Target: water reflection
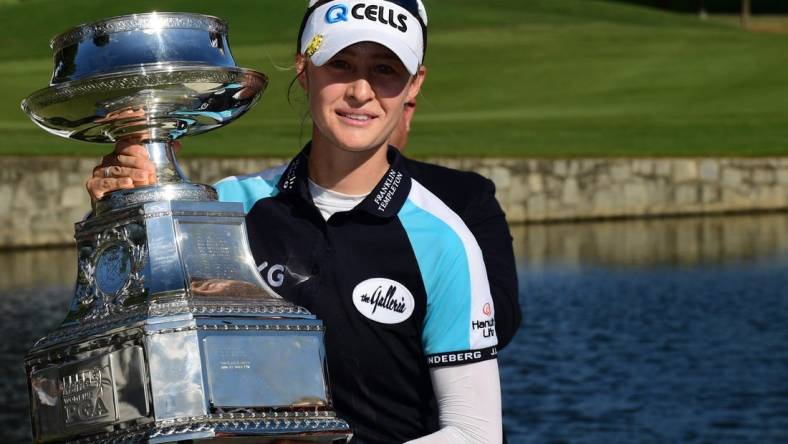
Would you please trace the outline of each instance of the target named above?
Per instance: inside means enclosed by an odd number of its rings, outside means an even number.
[[[749,215],[714,217],[611,221],[588,223],[570,223],[515,225],[511,227],[516,258],[521,265],[533,270],[560,264],[566,266],[640,266],[714,264],[788,254],[788,214],[765,214],[754,216]],[[0,252],[0,291],[58,286],[69,287],[73,285],[76,271],[76,249],[61,249],[22,250]]]
[[[70,287],[74,285],[76,274],[76,247],[72,248],[0,251],[0,297],[5,292],[12,290],[40,288],[63,287]]]
[[[520,225],[512,227],[516,256],[522,265],[535,269],[558,264],[580,266],[641,266],[715,264],[736,261],[752,260],[761,257],[788,254],[788,214],[765,214],[757,216],[734,216],[614,221],[595,223],[569,223],[538,225]]]

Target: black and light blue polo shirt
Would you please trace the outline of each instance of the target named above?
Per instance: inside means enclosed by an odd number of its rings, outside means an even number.
[[[497,344],[495,310],[482,252],[471,230],[448,204],[409,173],[406,160],[394,149],[388,149],[390,168],[375,188],[354,210],[334,214],[326,221],[315,206],[308,189],[308,147],[288,165],[252,175],[227,178],[216,185],[221,200],[242,202],[247,213],[247,227],[251,250],[263,278],[285,298],[308,309],[325,322],[327,357],[335,408],[354,428],[357,442],[404,442],[439,430],[438,413],[428,367],[465,364],[495,358]],[[441,169],[444,181],[462,178]]]

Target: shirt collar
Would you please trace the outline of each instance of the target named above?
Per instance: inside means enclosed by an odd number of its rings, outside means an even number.
[[[387,153],[389,168],[383,177],[364,200],[355,209],[380,217],[387,218],[395,216],[404,204],[410,191],[411,185],[411,178],[405,167],[404,158],[396,148],[389,146]],[[277,186],[280,193],[296,195],[313,205],[308,185],[308,161],[311,144],[310,142],[290,163],[283,174]]]
[[[311,201],[308,185],[308,160],[311,147],[311,142],[305,146],[297,156],[293,158],[278,182],[277,187],[281,193],[299,195],[303,197],[308,201]]]

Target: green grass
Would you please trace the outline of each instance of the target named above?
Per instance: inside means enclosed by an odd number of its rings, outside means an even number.
[[[414,125],[409,152],[417,156],[441,155],[538,156],[749,156],[788,155],[788,34],[760,34],[745,32],[733,26],[655,10],[593,0],[429,0],[431,33],[427,61],[429,75]],[[302,102],[294,109],[286,102],[287,87],[294,73],[280,68],[291,65],[295,36],[304,0],[254,1],[148,0],[132,2],[23,0],[15,2],[0,2],[0,66],[5,92],[0,108],[0,154],[100,154],[109,148],[59,139],[35,127],[18,108],[22,98],[47,84],[52,68],[48,45],[50,37],[76,24],[113,15],[150,10],[194,11],[222,16],[230,21],[233,51],[240,65],[265,71],[272,82],[258,106],[244,118],[219,131],[184,141],[186,156],[292,155],[309,136],[308,123],[302,132],[297,115],[305,109]]]

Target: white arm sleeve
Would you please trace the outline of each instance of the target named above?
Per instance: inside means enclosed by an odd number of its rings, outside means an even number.
[[[469,444],[473,443],[494,444],[502,442],[502,421],[500,385],[497,360],[493,359],[475,363],[455,366],[432,368],[430,372],[439,410],[440,430],[434,433],[409,442],[406,444]]]

